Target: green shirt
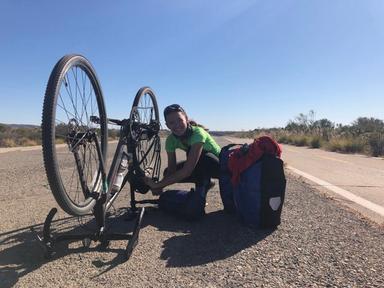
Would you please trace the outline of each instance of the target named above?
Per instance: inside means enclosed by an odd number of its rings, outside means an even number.
[[[203,150],[207,152],[213,153],[214,155],[219,156],[221,148],[207,131],[201,127],[196,126],[192,126],[192,134],[187,140],[186,144],[182,143],[180,139],[176,137],[172,134],[167,137],[165,145],[167,152],[174,152],[177,148],[187,151],[189,147],[196,143],[203,143]]]

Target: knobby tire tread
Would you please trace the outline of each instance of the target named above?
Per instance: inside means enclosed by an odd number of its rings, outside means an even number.
[[[86,59],[80,55],[66,55],[59,60],[53,69],[48,82],[44,99],[42,118],[42,133],[44,166],[50,187],[53,195],[59,206],[67,213],[71,215],[78,216],[84,215],[90,212],[96,201],[92,199],[84,206],[78,206],[73,203],[64,190],[59,171],[58,172],[57,161],[55,151],[55,137],[54,132],[55,128],[55,113],[57,97],[57,89],[60,89],[59,82],[64,74],[64,68],[72,61],[77,62],[73,59],[77,58],[79,63],[87,67],[94,78],[98,91],[97,91],[100,97],[101,107],[98,105],[100,117],[104,117],[104,139],[101,139],[101,145],[104,146],[103,153],[105,158],[107,151],[107,140],[108,134],[106,122],[106,111],[101,88],[94,69],[87,59]]]

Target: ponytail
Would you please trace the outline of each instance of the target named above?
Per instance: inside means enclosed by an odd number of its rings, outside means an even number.
[[[207,131],[208,131],[210,130],[206,127],[200,124],[199,124],[195,121],[191,119],[192,120],[188,120],[188,122],[191,126],[195,126],[200,127]]]

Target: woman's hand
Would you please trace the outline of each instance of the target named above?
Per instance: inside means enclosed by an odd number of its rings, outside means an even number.
[[[144,183],[149,186],[151,190],[153,195],[160,195],[162,192],[162,187],[159,186],[152,178],[148,177],[145,176],[143,179]]]

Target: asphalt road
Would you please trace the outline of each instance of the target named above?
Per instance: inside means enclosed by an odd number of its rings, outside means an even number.
[[[49,189],[43,168],[41,150],[35,150],[0,153],[0,216],[0,287],[152,287],[384,287],[384,228],[349,209],[287,170],[287,194],[282,216],[282,223],[276,231],[256,231],[241,225],[235,217],[223,213],[217,184],[208,194],[207,215],[200,222],[189,222],[178,219],[153,209],[145,215],[139,243],[129,261],[122,262],[126,241],[113,241],[107,251],[99,251],[96,243],[92,243],[90,248],[85,249],[80,242],[56,245],[57,252],[51,260],[45,260],[37,243],[29,228],[33,226],[40,232],[46,215],[52,207],[57,206]],[[115,206],[114,215],[107,220],[111,231],[131,231],[133,223],[125,221],[124,210],[129,200],[128,187],[124,191]],[[54,223],[55,232],[80,231],[84,228],[90,229],[93,224],[90,218],[81,219],[82,229],[77,219],[60,212]],[[187,184],[173,186],[189,190]],[[218,139],[221,144],[229,143],[224,139]]]

